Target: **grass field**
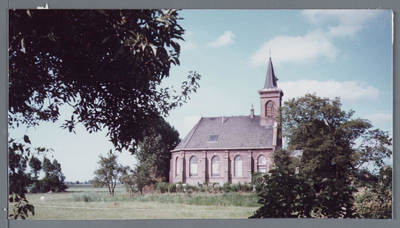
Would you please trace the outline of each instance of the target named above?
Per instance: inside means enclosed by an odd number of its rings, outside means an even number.
[[[69,192],[64,193],[40,194],[27,194],[26,196],[29,202],[35,206],[35,216],[30,216],[26,219],[43,220],[70,220],[125,219],[213,219],[246,218],[252,215],[259,207],[256,202],[257,198],[253,195],[246,193],[241,194],[237,193],[221,194],[198,193],[188,194],[181,193],[169,194],[158,194],[136,195],[132,197],[128,196],[122,187],[116,188],[116,196],[110,197],[106,188],[93,188],[89,186],[73,186],[69,188]],[[45,201],[40,200],[41,195],[45,197]]]
[[[80,184],[78,185],[67,185],[68,187],[67,192],[108,192],[108,190],[106,187],[98,188],[93,187],[93,185],[89,184]],[[115,189],[116,192],[125,192],[125,187],[122,185],[117,185]]]

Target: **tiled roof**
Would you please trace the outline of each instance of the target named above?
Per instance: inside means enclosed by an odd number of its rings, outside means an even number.
[[[266,78],[265,85],[263,89],[266,89],[277,88],[277,80],[278,80],[275,76],[275,75],[271,58],[269,59],[269,63],[268,65]]]
[[[272,126],[266,127],[260,126],[260,116],[255,116],[252,118],[249,116],[235,116],[233,117],[224,117],[202,118],[199,121],[189,133],[174,150],[197,149],[214,149],[253,148],[267,148],[272,146],[273,132]],[[211,135],[217,135],[217,141],[209,141]]]

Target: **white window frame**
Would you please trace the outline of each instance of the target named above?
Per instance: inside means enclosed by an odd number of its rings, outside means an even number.
[[[243,177],[243,158],[239,155],[237,155],[234,159],[234,176],[237,177]]]
[[[216,155],[212,157],[211,162],[211,176],[214,177],[220,177],[220,160],[218,156]]]
[[[189,176],[192,177],[197,177],[198,175],[198,160],[196,156],[192,156],[189,161]]]

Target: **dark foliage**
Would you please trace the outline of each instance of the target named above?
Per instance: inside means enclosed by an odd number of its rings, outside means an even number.
[[[387,165],[380,168],[379,173],[373,173],[367,170],[362,170],[357,173],[355,184],[360,190],[358,194],[356,194],[355,201],[356,209],[357,209],[356,213],[358,217],[364,218],[387,219],[392,219],[393,200],[392,187],[392,167]]]
[[[62,172],[61,169],[61,165],[55,158],[52,163],[50,160],[45,157],[42,166],[44,173],[45,171],[45,175],[44,177],[41,181],[40,192],[50,192],[48,191],[57,192],[62,192],[66,190],[68,188],[64,182],[65,181],[65,177]]]
[[[141,166],[145,165],[149,167],[149,171],[152,172],[154,177],[162,181],[169,181],[170,162],[171,156],[171,151],[177,146],[180,141],[178,131],[172,126],[162,118],[160,117],[153,122],[150,127],[145,130],[145,135],[143,140],[139,144],[139,149],[136,154],[136,158]]]
[[[170,110],[184,103],[190,93],[198,88],[197,80],[201,77],[194,71],[188,76],[188,80],[181,85],[182,93],[176,93],[170,88],[160,88],[160,84],[163,79],[170,76],[169,72],[171,65],[179,64],[180,47],[178,41],[183,39],[184,29],[176,22],[180,19],[176,10],[9,10],[10,27],[9,38],[9,127],[17,127],[21,124],[36,125],[41,121],[57,121],[60,115],[59,110],[62,105],[70,105],[74,110],[70,119],[65,121],[64,128],[73,131],[76,124],[82,123],[89,133],[106,128],[110,139],[117,150],[128,149],[132,152],[143,138],[143,130],[158,116],[167,115]]]
[[[283,128],[283,135],[287,141],[289,151],[302,150],[302,155],[300,159],[290,157],[288,153],[283,150],[277,150],[274,154],[274,161],[276,168],[270,171],[270,174],[264,176],[264,183],[260,194],[262,207],[257,211],[253,217],[271,218],[284,217],[307,217],[350,218],[371,212],[366,206],[357,212],[355,209],[360,209],[360,204],[354,197],[357,191],[354,180],[357,184],[357,174],[358,168],[366,164],[372,164],[379,168],[385,164],[384,160],[392,155],[391,147],[392,141],[387,132],[378,129],[374,129],[368,120],[360,119],[352,119],[353,111],[346,112],[342,110],[339,98],[332,100],[309,94],[301,97],[287,101],[281,109],[281,115],[278,120]],[[391,213],[391,197],[391,185],[379,184],[372,188],[379,192],[376,197],[384,205],[381,211],[377,210],[373,211],[381,217],[385,213]],[[367,183],[371,186],[373,180],[367,180],[360,175],[359,182]],[[294,167],[300,167],[300,175],[293,174]],[[361,144],[357,146],[356,140],[361,140]],[[386,179],[386,183],[392,182]]]
[[[28,212],[30,212],[32,215],[33,216],[35,215],[34,206],[30,204],[29,203],[24,196],[21,196],[17,194],[14,193],[9,196],[9,203],[14,205],[13,206],[12,209],[13,211],[9,213],[9,218],[12,219],[19,219],[17,218],[25,219],[29,216]]]
[[[314,190],[303,174],[295,174],[293,169],[288,169],[291,162],[289,155],[286,151],[279,149],[274,154],[275,168],[269,171],[269,173],[264,175],[263,178],[261,191],[259,194],[260,199],[258,203],[262,205],[251,218],[286,218],[311,217],[311,213],[316,205],[317,202]]]

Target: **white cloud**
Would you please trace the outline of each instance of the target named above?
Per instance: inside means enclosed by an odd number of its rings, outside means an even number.
[[[207,44],[209,46],[217,47],[229,45],[234,43],[233,38],[235,37],[233,33],[232,32],[228,30],[223,35],[219,37],[214,41]]]
[[[381,123],[388,122],[392,122],[393,118],[391,114],[380,113],[376,113],[374,114],[368,115],[364,118],[367,119],[374,123]]]
[[[310,21],[310,22],[319,25],[323,27],[326,23],[335,24],[337,25],[333,26],[328,26],[327,29],[328,30],[327,35],[333,38],[336,37],[353,37],[360,31],[361,31],[365,23],[375,18],[384,11],[380,10],[306,10],[301,13]]]
[[[339,51],[336,48],[324,35],[321,31],[317,30],[312,32],[307,33],[304,37],[300,36],[295,37],[291,36],[277,36],[264,43],[255,53],[251,58],[251,64],[255,66],[262,65],[266,65],[268,61],[269,51],[271,50],[274,62],[274,64],[277,64],[285,62],[308,62],[316,59],[320,57],[324,57],[331,60],[335,59]]]
[[[183,51],[196,50],[198,46],[199,45],[192,43],[194,42],[188,41],[190,42],[183,42],[181,45],[181,50]]]
[[[368,99],[376,100],[379,96],[379,89],[361,82],[353,81],[349,81],[339,82],[332,80],[322,82],[314,80],[300,80],[293,82],[291,81],[278,83],[278,85],[284,92],[284,100],[288,100],[288,99],[302,96],[308,93],[316,93],[317,96],[322,97],[327,97],[332,99],[336,97],[340,97],[342,103],[353,103],[362,101]]]
[[[301,14],[312,23],[317,25],[317,29],[309,32],[303,36],[276,36],[266,42],[261,46],[257,50],[250,59],[251,66],[267,65],[270,50],[272,51],[272,55],[275,64],[286,62],[308,62],[323,57],[329,60],[335,60],[340,51],[333,45],[336,38],[354,38],[364,27],[366,23],[375,18],[384,11],[382,10],[304,10]]]

